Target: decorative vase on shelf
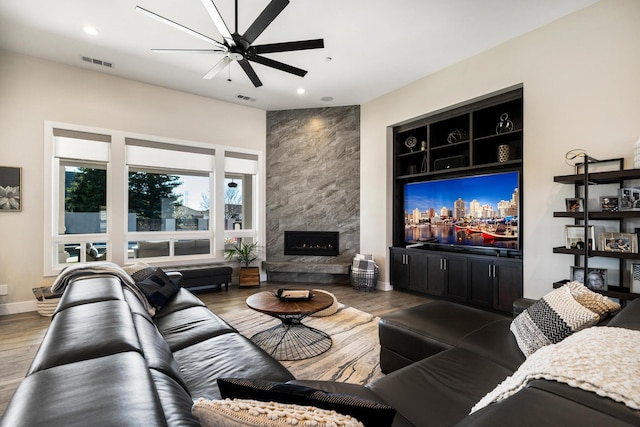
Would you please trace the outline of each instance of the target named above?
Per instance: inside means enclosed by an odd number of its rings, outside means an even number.
[[[634,168],[639,170],[640,166],[640,138],[635,142],[634,147]]]
[[[498,145],[498,162],[502,163],[506,162],[510,160],[510,147],[508,144]]]

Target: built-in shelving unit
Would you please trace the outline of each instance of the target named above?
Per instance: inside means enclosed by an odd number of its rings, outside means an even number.
[[[445,245],[426,245],[420,249],[406,247],[405,238],[404,186],[409,183],[514,170],[522,173],[523,155],[523,89],[520,85],[401,123],[393,127],[393,178],[394,184],[393,245],[390,249],[391,281],[394,288],[408,290],[493,310],[511,312],[513,301],[522,296],[522,261],[519,256],[504,257],[500,251],[480,250],[469,248],[449,248]]]
[[[600,211],[589,205],[589,190],[591,186],[613,184],[619,189],[627,186],[630,181],[640,180],[640,169],[624,169],[624,159],[618,159],[596,160],[585,156],[585,162],[576,165],[576,172],[572,175],[554,176],[554,182],[574,186],[575,197],[584,199],[584,207],[582,212],[575,212],[557,211],[553,213],[553,218],[570,218],[574,220],[574,224],[582,226],[584,230],[584,241],[588,242],[589,236],[588,227],[593,225],[592,221],[612,221],[617,222],[617,228],[620,233],[630,233],[634,232],[628,229],[630,223],[634,220],[640,220],[640,211],[632,210]],[[599,246],[599,237],[595,235],[595,249],[591,249],[588,244],[581,248],[553,247],[553,253],[574,255],[574,265],[579,266],[589,272],[589,260],[596,257],[617,259],[619,263],[618,274],[618,286],[607,285],[607,289],[594,289],[595,291],[610,297],[617,298],[623,301],[640,297],[640,294],[632,294],[629,288],[624,286],[626,273],[628,274],[627,262],[640,261],[640,253],[615,251],[606,250]],[[604,165],[611,165],[618,170],[598,172],[589,172],[592,168]],[[559,287],[570,280],[564,279],[553,283],[554,287]]]

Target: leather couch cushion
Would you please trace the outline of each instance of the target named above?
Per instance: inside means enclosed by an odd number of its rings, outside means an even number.
[[[294,379],[293,375],[282,365],[247,338],[237,333],[227,333],[192,345],[174,352],[174,357],[179,366],[193,398],[220,399],[220,394],[216,380],[222,377],[265,379],[275,381],[288,381]]]
[[[201,427],[197,419],[192,413],[191,409],[193,404],[193,401],[190,395],[184,392],[182,386],[166,375],[152,368],[150,372],[158,394],[167,422],[167,426],[194,427]]]
[[[192,307],[207,307],[204,303],[189,291],[185,289],[180,289],[178,292],[170,302],[169,304],[165,305],[162,309],[158,310],[154,318],[157,320],[163,317],[172,313]]]
[[[109,300],[74,306],[57,313],[42,342],[41,348],[47,351],[38,351],[29,369],[29,374],[56,366],[118,353],[130,351],[142,352],[127,302],[120,300]]]
[[[608,326],[613,327],[621,327],[636,330],[640,330],[640,298],[628,302],[626,306],[622,311],[617,314],[608,322]]]
[[[236,332],[236,330],[223,320],[205,307],[191,307],[182,310],[173,312],[158,319],[155,322],[158,329],[168,344],[172,351],[178,350],[222,334]]]
[[[491,361],[462,348],[452,348],[389,374],[369,385],[371,389],[412,423],[417,426],[450,426],[466,417],[474,405],[513,372]]]
[[[461,305],[443,301],[435,301],[399,311],[383,316],[379,323],[379,333],[381,346],[387,350],[391,350],[409,361],[417,361],[457,345],[461,339],[473,332],[491,323],[503,320],[505,316]],[[382,372],[389,372],[394,369],[389,369],[381,362]]]
[[[485,326],[465,337],[457,346],[466,349],[490,360],[514,372],[516,371],[526,358],[520,349],[510,329],[511,320],[506,318]]]
[[[2,419],[2,426],[36,426],[95,427],[137,424],[147,426],[166,426],[163,410],[154,388],[146,363],[141,354],[134,352],[127,352],[68,364],[47,369],[27,376],[18,387],[9,406]]]
[[[149,368],[161,372],[170,377],[183,388],[185,392],[189,391],[183,379],[178,366],[168,345],[153,323],[147,319],[138,315],[134,315],[134,321],[145,359]]]
[[[563,398],[553,393],[531,387],[527,387],[507,399],[476,412],[455,425],[457,427],[529,427],[552,426],[611,427],[629,427],[633,425],[639,425],[637,419],[635,423],[628,423],[582,404],[582,402]]]
[[[66,287],[56,311],[59,312],[73,306],[85,304],[93,302],[115,300],[124,300],[123,289],[120,280],[113,276],[105,277],[90,277],[76,279]],[[99,287],[99,292],[95,291]]]

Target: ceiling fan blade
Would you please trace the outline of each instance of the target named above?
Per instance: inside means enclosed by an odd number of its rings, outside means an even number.
[[[266,28],[282,11],[289,3],[289,0],[272,0],[251,25],[241,38],[248,43],[248,45],[252,44]]]
[[[227,56],[225,56],[210,70],[201,78],[204,79],[211,79],[226,67],[233,60]]]
[[[170,20],[143,8],[136,6],[136,11],[137,11],[149,17],[174,28],[182,31],[188,34],[206,42],[211,43],[222,49],[228,50],[226,46],[218,41],[186,27],[171,20]]]
[[[229,30],[220,13],[215,5],[212,0],[200,0],[220,33],[229,47],[235,47],[235,42]]]
[[[227,51],[220,49],[151,49],[152,52],[159,53],[202,53],[206,54],[213,53],[227,53]]]
[[[262,83],[255,71],[251,65],[246,59],[243,59],[238,61],[239,64],[245,72],[255,87],[259,87],[262,86]]]
[[[282,52],[304,50],[320,48],[324,48],[324,44],[323,39],[316,39],[312,40],[307,40],[301,41],[266,44],[254,46],[251,49],[255,50],[255,53],[260,54],[267,53]]]
[[[263,65],[274,68],[276,69],[303,77],[307,74],[307,71],[296,67],[291,66],[287,64],[264,57],[257,55],[255,55],[250,58],[250,60]]]

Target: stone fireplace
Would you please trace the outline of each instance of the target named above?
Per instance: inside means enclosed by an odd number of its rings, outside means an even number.
[[[360,106],[345,106],[341,107],[276,111],[267,111],[266,162],[266,259],[262,266],[269,281],[335,283],[348,283],[348,269],[355,254],[359,252],[360,184]],[[309,248],[317,245],[308,243],[298,248],[286,248],[285,232],[306,233],[310,236],[327,229],[339,236],[330,253],[326,248]],[[324,241],[319,246],[328,246]]]

